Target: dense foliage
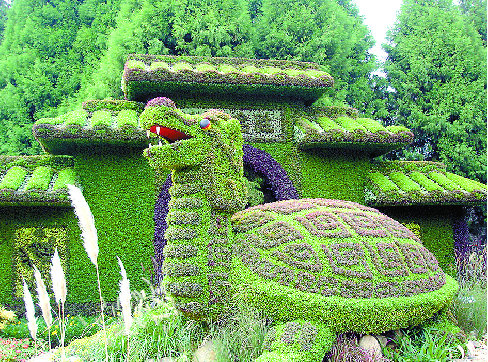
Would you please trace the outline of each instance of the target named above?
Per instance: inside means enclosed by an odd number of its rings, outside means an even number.
[[[449,171],[486,183],[486,14],[483,26],[480,21],[482,5],[486,10],[486,1],[463,1],[461,8],[454,6],[450,0],[424,1],[404,0],[395,26],[389,34],[389,44],[385,48],[389,56],[385,66],[389,82],[394,91],[392,95],[394,107],[392,117],[412,130],[417,137],[417,141],[400,154],[401,158],[432,160],[446,162]]]

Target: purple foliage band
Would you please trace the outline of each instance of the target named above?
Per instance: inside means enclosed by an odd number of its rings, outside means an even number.
[[[271,187],[273,193],[277,201],[292,199],[299,199],[299,194],[288,177],[285,170],[281,166],[273,157],[264,151],[248,145],[243,145],[244,154],[243,159],[244,165],[248,167],[255,172],[263,175],[268,181]]]

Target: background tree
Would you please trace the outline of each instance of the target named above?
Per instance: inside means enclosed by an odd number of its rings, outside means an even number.
[[[396,23],[388,36],[389,45],[384,46],[388,56],[385,67],[389,83],[394,90],[392,94],[395,107],[393,115],[396,121],[412,129],[416,135],[417,141],[397,156],[409,159],[421,159],[445,162],[449,170],[470,178],[486,182],[486,49],[473,21],[469,21],[450,0],[404,0]]]

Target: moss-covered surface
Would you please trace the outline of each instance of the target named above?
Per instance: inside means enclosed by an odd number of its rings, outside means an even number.
[[[367,177],[367,182],[365,186],[366,201],[368,205],[374,206],[415,205],[481,205],[486,203],[487,197],[487,187],[483,184],[446,171],[445,165],[439,163],[429,162],[396,161],[392,162],[381,162],[373,163],[371,170]]]
[[[370,166],[369,158],[363,153],[336,149],[311,149],[309,150],[303,150],[299,155],[302,174],[301,187],[301,197],[320,197],[345,200],[364,203],[364,184],[367,172]]]
[[[173,56],[130,55],[125,65],[122,82],[122,88],[127,99],[136,100],[145,100],[158,96],[173,96],[179,93],[204,94],[225,94],[296,98],[311,101],[318,99],[326,89],[334,83],[332,77],[321,69],[317,64],[291,61],[257,60],[238,58],[224,58]]]
[[[99,259],[102,291],[106,301],[116,301],[118,291],[117,287],[120,276],[117,266],[116,256],[120,257],[127,271],[133,290],[146,289],[147,285],[141,278],[151,279],[151,257],[154,253],[153,241],[154,225],[153,219],[154,209],[154,179],[153,172],[141,157],[142,149],[129,149],[124,153],[86,153],[76,156],[75,163],[75,169],[83,186],[83,194],[93,213],[98,233],[98,241],[100,250]],[[73,300],[78,302],[96,300],[96,275],[92,273],[85,273],[84,281],[72,286]],[[71,264],[70,268],[81,271],[88,267],[93,267],[85,254]]]
[[[41,156],[0,156],[0,205],[5,206],[13,205],[18,206],[22,205],[27,206],[60,206],[65,207],[70,205],[66,184],[76,184],[77,182],[73,167],[73,159],[68,156],[61,156],[43,155]]]

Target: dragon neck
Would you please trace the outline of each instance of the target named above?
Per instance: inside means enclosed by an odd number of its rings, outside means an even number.
[[[165,258],[165,282],[166,290],[174,300],[177,309],[189,316],[196,319],[211,319],[219,315],[225,307],[229,292],[229,276],[231,257],[230,241],[232,236],[230,221],[231,211],[215,208],[215,200],[209,200],[207,172],[198,167],[184,170],[172,171],[172,177],[173,183],[169,191],[171,196],[167,218],[167,230],[165,236],[167,243],[164,250]]]

